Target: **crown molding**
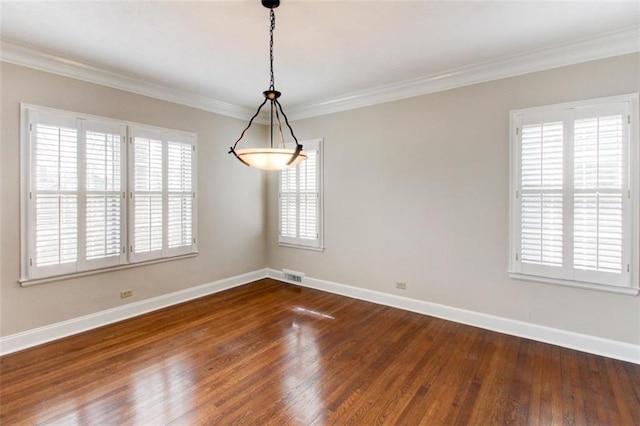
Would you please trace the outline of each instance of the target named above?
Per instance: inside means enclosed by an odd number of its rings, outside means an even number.
[[[531,51],[498,60],[452,70],[445,72],[356,92],[340,97],[314,103],[288,106],[288,114],[292,121],[384,103],[490,81],[606,58],[640,51],[640,28],[633,27],[605,35],[554,46],[550,48]]]
[[[633,53],[640,51],[640,28],[634,27],[601,36],[589,38],[544,49],[536,50],[497,60],[360,91],[324,101],[288,106],[288,115],[291,121],[339,112],[408,98],[451,89],[599,59]],[[247,121],[255,113],[252,109],[192,93],[158,85],[24,46],[12,41],[0,39],[0,60],[10,63],[106,86]],[[255,121],[261,124],[268,124],[266,114],[262,114]]]
[[[254,111],[245,107],[217,100],[209,97],[170,88],[110,71],[60,56],[40,51],[5,39],[0,39],[0,60],[6,62],[55,74],[105,86],[130,92],[211,112],[226,116],[245,120],[252,116]],[[255,121],[262,122],[262,116]]]

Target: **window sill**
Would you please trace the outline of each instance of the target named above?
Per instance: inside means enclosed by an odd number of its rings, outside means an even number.
[[[509,272],[509,277],[530,282],[538,282],[546,284],[552,284],[591,290],[627,295],[638,296],[640,289],[636,287],[620,287],[574,281],[541,277],[523,274],[519,273]]]
[[[198,252],[191,253],[178,256],[164,258],[115,266],[106,268],[97,269],[70,274],[53,276],[51,277],[31,279],[22,279],[18,281],[21,287],[26,287],[53,282],[99,274],[109,272],[127,269],[172,261],[195,257],[198,255]]]
[[[307,246],[292,244],[290,243],[278,242],[279,247],[284,247],[291,248],[307,250],[319,252],[323,252],[324,251],[324,247],[319,247]]]

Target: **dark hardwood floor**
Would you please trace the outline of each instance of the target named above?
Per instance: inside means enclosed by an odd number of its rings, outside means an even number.
[[[548,424],[640,425],[640,366],[493,332],[391,308],[269,280],[264,280],[0,358],[0,424],[27,424],[260,424],[342,424],[437,425]]]

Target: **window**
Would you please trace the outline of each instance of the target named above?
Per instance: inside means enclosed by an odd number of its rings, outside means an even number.
[[[511,245],[510,272],[513,277],[638,294],[638,95],[635,94],[511,112],[511,150],[512,154],[511,199]]]
[[[321,250],[323,249],[322,190],[322,139],[301,142],[308,155],[308,159],[294,167],[287,168],[280,172],[279,181],[279,241],[280,245]]]
[[[176,132],[134,126],[130,128],[130,209],[130,243],[131,260],[135,262],[190,253],[194,242],[193,229],[194,197],[193,178],[195,145],[193,143],[194,136]]]
[[[134,125],[124,122],[22,104],[23,135],[22,222],[22,281],[52,277],[186,254],[195,252],[195,134]]]

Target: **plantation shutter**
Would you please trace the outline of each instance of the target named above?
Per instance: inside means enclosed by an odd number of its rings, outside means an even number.
[[[131,211],[130,238],[131,261],[136,262],[196,252],[195,237],[196,194],[195,189],[195,135],[175,131],[167,132],[152,128],[130,127],[130,156],[131,160],[130,181],[130,207]]]
[[[197,252],[196,239],[197,204],[196,199],[196,134],[182,131],[134,125],[111,119],[21,104],[21,153],[23,174],[21,178],[21,283],[35,280]]]
[[[153,129],[134,127],[130,129],[130,199],[131,219],[130,230],[130,259],[134,262],[143,261],[162,257],[164,242],[164,232],[163,227],[165,210],[163,189],[165,185],[165,175],[163,171],[165,154],[161,131]]]
[[[125,192],[124,167],[126,126],[122,124],[93,121],[86,121],[84,125],[85,143],[85,172],[86,190],[84,195],[85,199],[85,234],[84,238],[86,267],[90,269],[117,265],[125,262],[124,245],[124,198]]]
[[[521,260],[524,270],[534,272],[547,268],[547,273],[561,278],[563,271],[563,155],[564,129],[562,121],[538,122],[522,125],[521,148],[521,188],[520,192],[521,218]]]
[[[298,170],[297,166],[281,170],[280,183],[280,192],[279,196],[280,208],[280,236],[282,237],[295,239],[297,236],[297,216],[298,208],[297,204]]]
[[[194,153],[195,147],[193,137],[170,134],[168,138],[167,161],[167,175],[168,179],[167,188],[168,195],[167,222],[168,254],[173,255],[191,252],[194,241],[193,229],[194,225],[194,205],[195,192],[193,178],[194,166]]]
[[[628,160],[627,133],[627,116],[623,107],[607,107],[577,109],[574,125],[574,226],[573,234],[575,276],[586,282],[600,282],[605,281],[615,285],[621,284],[623,274],[626,270],[626,239],[631,237],[624,232],[627,212],[630,208],[627,193],[627,164]]]
[[[78,240],[79,141],[80,137],[80,120],[69,116],[52,113],[29,111],[30,142],[28,148],[30,152],[30,184],[28,202],[28,277],[35,278],[72,273],[77,270],[79,253]]]
[[[321,160],[320,155],[320,140],[304,141],[304,149],[309,157],[297,166],[285,169],[280,172],[279,189],[279,239],[281,243],[319,248],[321,244],[320,235],[321,218],[320,193]]]
[[[298,166],[299,188],[299,238],[305,240],[318,240],[318,204],[319,199],[318,184],[318,173],[317,169],[318,151],[315,149],[309,149],[307,160],[302,163]]]
[[[514,119],[518,136],[516,173],[515,210],[515,272],[538,277],[576,281],[581,283],[628,287],[631,283],[632,219],[633,215],[631,195],[630,144],[631,102],[621,101],[515,114]]]

